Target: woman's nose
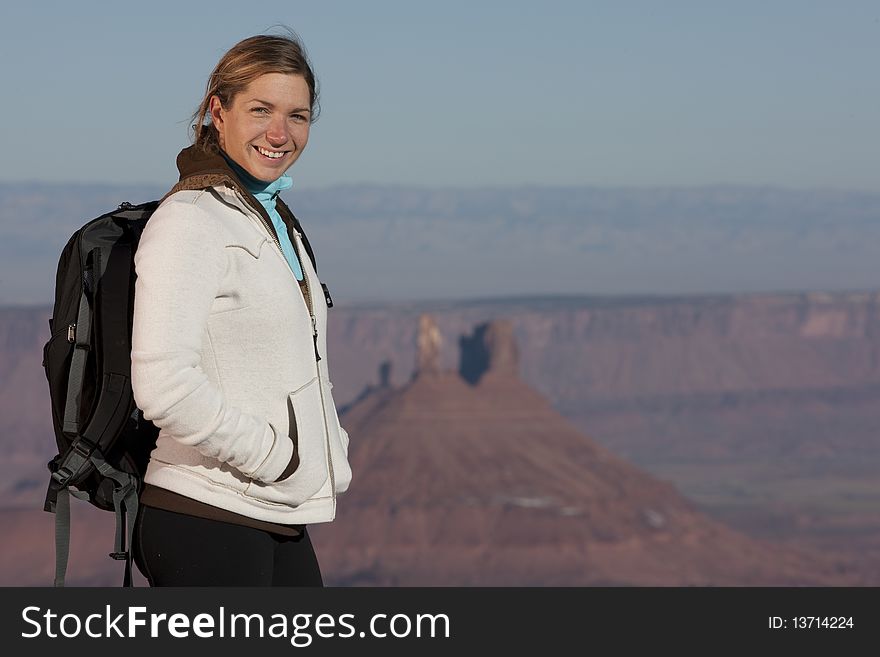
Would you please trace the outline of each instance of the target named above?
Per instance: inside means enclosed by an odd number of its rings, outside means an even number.
[[[280,120],[273,120],[269,126],[266,135],[268,142],[274,146],[280,146],[285,144],[288,140],[288,134],[285,120],[283,118]]]

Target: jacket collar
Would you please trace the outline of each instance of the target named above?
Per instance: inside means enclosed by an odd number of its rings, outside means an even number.
[[[220,152],[208,152],[194,145],[183,149],[177,156],[177,165],[180,175],[179,182],[163,197],[162,201],[177,191],[205,189],[216,186],[227,186],[236,190],[252,210],[265,218],[267,227],[277,240],[277,235],[267,211],[242,182]],[[276,197],[276,208],[287,228],[289,238],[293,243],[293,230],[304,234],[299,222],[281,198]],[[310,245],[303,234],[304,246],[314,266],[315,257]]]
[[[178,155],[176,161],[179,174],[179,182],[166,194],[166,198],[177,191],[203,189],[214,186],[229,186],[240,192],[247,200],[252,201],[251,205],[259,206],[255,199],[247,197],[252,196],[222,155],[218,152],[210,153],[194,145],[183,149]]]
[[[236,190],[250,209],[264,218],[267,227],[277,241],[277,235],[271,220],[266,210],[263,206],[247,188],[220,152],[207,152],[202,148],[192,145],[182,150],[178,155],[176,161],[180,176],[179,180],[165,196],[163,201],[176,192],[186,190],[199,190],[214,187],[226,186]]]

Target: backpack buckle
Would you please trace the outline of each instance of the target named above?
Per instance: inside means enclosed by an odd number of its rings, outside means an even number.
[[[72,450],[79,455],[85,459],[88,459],[95,446],[85,439],[82,438],[74,442],[72,446]]]
[[[52,473],[51,478],[61,486],[65,486],[71,478],[75,476],[89,460],[96,448],[91,442],[81,437],[71,445],[70,451],[60,464],[56,463],[56,468]]]
[[[51,478],[61,486],[65,486],[70,479],[76,472],[66,465],[61,467],[57,470],[52,473]]]
[[[123,552],[113,552],[109,553],[110,557],[115,560],[127,560],[128,556],[128,552],[127,551]]]

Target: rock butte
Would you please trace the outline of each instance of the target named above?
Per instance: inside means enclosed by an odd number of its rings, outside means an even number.
[[[441,370],[442,337],[432,317],[423,314],[418,321],[416,368],[410,381],[397,389],[389,384],[389,364],[380,367],[380,384],[368,386],[341,417],[351,436],[350,457],[354,475],[349,491],[340,498],[335,522],[310,528],[328,583],[343,585],[538,585],[729,585],[768,586],[849,584],[857,580],[840,565],[824,557],[749,538],[705,516],[672,487],[617,457],[578,431],[518,376],[518,348],[510,321],[498,320],[477,326],[471,335],[460,337],[459,371]]]

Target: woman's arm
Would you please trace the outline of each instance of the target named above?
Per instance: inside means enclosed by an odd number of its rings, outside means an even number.
[[[293,460],[293,442],[285,430],[279,430],[263,418],[245,413],[229,404],[218,387],[208,379],[200,364],[201,345],[211,308],[227,266],[225,248],[218,234],[217,225],[204,210],[190,203],[171,199],[154,212],[143,233],[135,257],[136,278],[132,343],[132,387],[136,402],[146,418],[183,444],[192,446],[206,456],[228,463],[247,476],[265,482],[275,481]]]

